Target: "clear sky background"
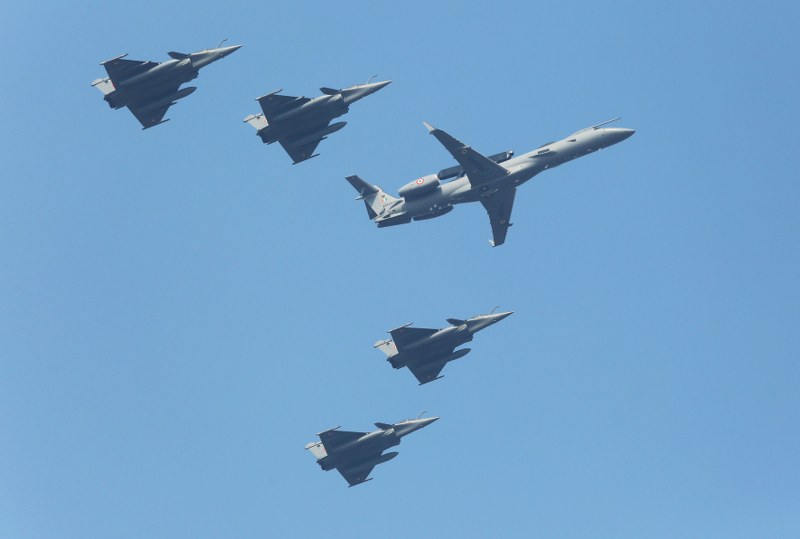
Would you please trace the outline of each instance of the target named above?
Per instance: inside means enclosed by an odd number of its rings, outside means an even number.
[[[707,2],[510,2],[199,2],[6,3],[0,10],[3,59],[0,202],[0,538],[502,537],[615,538],[800,537],[800,241],[797,3]],[[394,193],[406,182],[454,163],[420,123],[425,119],[486,154],[512,149],[520,153],[617,115],[638,133],[623,143],[538,176],[519,190],[507,244],[492,250],[489,222],[481,205],[461,206],[440,219],[378,230],[343,177],[356,173]],[[126,110],[111,111],[90,83],[105,73],[99,62],[128,51],[130,58],[163,61],[170,50],[190,52],[213,46],[225,37],[244,48],[200,72],[198,91],[169,110],[170,122],[145,132]],[[394,84],[351,107],[347,127],[319,145],[321,156],[295,167],[279,147],[263,145],[242,118],[259,110],[254,98],[273,90],[315,97],[320,86],[344,87],[375,75]],[[488,312],[495,304],[516,314],[476,337],[471,355],[446,367],[444,379],[420,388],[407,370],[394,371],[371,344],[402,323],[439,328],[445,319]],[[337,472],[322,473],[303,446],[323,429],[369,430],[374,422],[416,417],[423,409],[442,420],[402,441],[398,458],[373,470],[374,481],[350,490]]]

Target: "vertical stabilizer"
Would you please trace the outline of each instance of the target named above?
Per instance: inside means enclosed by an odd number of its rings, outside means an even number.
[[[327,452],[322,442],[309,442],[305,447],[305,449],[310,451],[314,456],[318,460],[319,460],[327,456]]]
[[[105,96],[112,92],[116,90],[110,78],[104,78],[102,79],[97,79],[92,82],[92,86],[98,88]]]
[[[253,115],[251,114],[244,119],[244,121],[253,127],[258,131],[268,126],[268,123],[264,115],[265,114],[261,114]]]
[[[378,216],[384,213],[386,208],[393,205],[400,200],[385,193],[380,187],[370,184],[358,176],[354,175],[346,177],[348,181],[359,193],[359,198],[364,201],[370,219],[374,219]]]

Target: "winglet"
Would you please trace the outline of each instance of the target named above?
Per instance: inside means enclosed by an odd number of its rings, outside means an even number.
[[[430,133],[432,133],[437,129],[435,128],[425,121],[422,121],[423,124],[429,132]]]

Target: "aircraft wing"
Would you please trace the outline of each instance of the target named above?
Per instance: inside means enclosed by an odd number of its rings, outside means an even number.
[[[270,122],[277,116],[300,106],[311,100],[309,98],[283,95],[273,92],[257,99],[263,111],[265,119]]]
[[[120,57],[102,63],[107,72],[109,77],[116,87],[117,83],[139,73],[146,71],[159,64],[151,61],[145,61],[127,60]]]
[[[467,174],[471,185],[478,186],[494,181],[509,173],[504,167],[456,139],[447,133],[424,122],[425,126],[451,154]]]
[[[322,140],[323,137],[318,138],[311,141],[303,141],[303,143],[299,145],[292,143],[295,141],[301,140],[300,137],[295,136],[291,137],[282,137],[278,141],[293,161],[293,164],[297,164],[315,156],[314,152],[316,148]]]
[[[398,351],[402,351],[403,347],[436,333],[439,329],[425,328],[417,328],[405,326],[390,331],[390,334]]]
[[[334,451],[339,447],[345,444],[356,440],[368,433],[364,432],[343,431],[335,430],[331,430],[319,434],[320,439],[329,454]]]
[[[417,379],[421,385],[428,383],[437,379],[440,373],[446,364],[446,361],[439,360],[421,365],[417,364],[410,364],[408,367],[411,372]]]
[[[148,107],[149,104],[154,103],[164,97],[178,92],[180,84],[169,88],[155,96],[150,96],[145,100],[129,104],[127,107],[142,125],[143,129],[147,129],[165,121],[163,119],[172,103],[169,102],[163,106],[153,109]]]
[[[500,190],[490,196],[482,198],[481,201],[489,216],[493,234],[492,245],[496,247],[504,243],[508,229],[511,225],[510,220],[516,189],[515,187]]]
[[[337,471],[342,475],[351,487],[362,483],[366,481],[368,476],[374,468],[374,465],[371,466],[354,468],[337,467]]]
[[[132,105],[129,105],[128,108],[142,125],[144,130],[146,129],[162,123],[164,117],[170,105],[166,105],[157,109],[144,112]]]

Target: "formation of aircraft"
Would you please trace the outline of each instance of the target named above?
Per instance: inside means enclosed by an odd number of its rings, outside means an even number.
[[[512,150],[485,156],[442,130],[423,122],[428,131],[440,142],[456,161],[456,165],[414,180],[401,187],[396,198],[354,174],[346,178],[364,202],[369,218],[380,228],[434,218],[448,213],[458,204],[480,202],[488,213],[493,235],[492,246],[505,243],[517,188],[541,172],[623,141],[634,133],[633,129],[608,127],[616,118],[577,131],[561,140],[547,143],[516,158]],[[184,83],[197,78],[200,69],[235,52],[241,45],[223,47],[221,42],[216,48],[193,53],[168,52],[171,60],[160,62],[128,60],[123,55],[101,63],[108,75],[92,82],[112,109],[127,107],[145,129],[164,123],[168,108],[197,89],[193,86],[181,88]],[[295,165],[317,156],[315,151],[320,142],[346,125],[344,121],[330,122],[348,112],[351,104],[387,86],[391,81],[372,82],[339,89],[320,87],[322,95],[314,98],[285,95],[279,90],[257,98],[263,112],[247,116],[244,121],[254,127],[257,134],[265,144],[280,143]],[[391,338],[376,342],[374,346],[386,354],[387,360],[394,369],[408,368],[421,385],[437,380],[446,364],[467,355],[471,349],[458,347],[473,340],[474,334],[510,316],[512,312],[493,312],[464,319],[449,318],[445,328],[417,328],[407,324],[389,331]],[[353,486],[367,482],[374,467],[396,457],[398,452],[383,452],[399,444],[403,437],[436,421],[438,417],[420,418],[393,423],[375,423],[377,430],[369,432],[340,431],[338,427],[319,433],[319,441],[305,445],[324,471],[335,469]]]

